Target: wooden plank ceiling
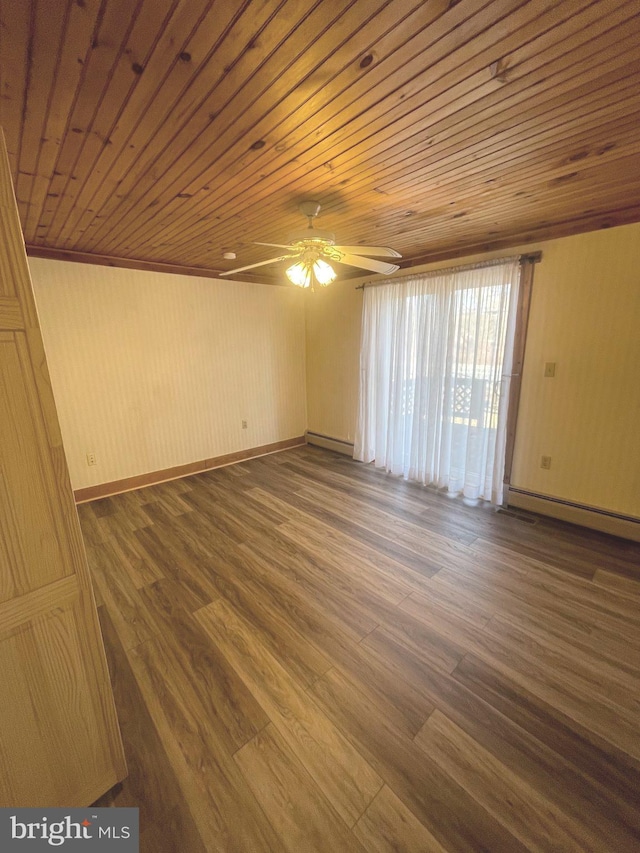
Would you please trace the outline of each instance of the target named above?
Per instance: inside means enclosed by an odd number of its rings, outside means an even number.
[[[640,18],[635,0],[262,0],[0,0],[0,122],[6,134],[26,242],[31,253],[63,257],[95,256],[217,272],[267,259],[272,251],[251,241],[281,242],[306,223],[296,208],[303,199],[316,199],[323,207],[316,226],[335,232],[339,243],[389,245],[403,254],[402,266],[640,220]],[[283,281],[282,264],[239,276],[246,280]],[[237,252],[237,261],[223,261],[223,251]],[[341,276],[359,275],[355,269],[340,267]]]

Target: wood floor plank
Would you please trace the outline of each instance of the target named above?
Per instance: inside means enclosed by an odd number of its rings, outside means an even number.
[[[416,617],[429,619],[429,606],[434,605],[440,612],[444,610],[444,618],[453,617],[454,622],[461,619],[465,624],[469,622],[474,630],[482,629],[494,615],[495,609],[490,602],[470,595],[465,595],[461,589],[458,595],[452,593],[451,588],[439,583],[430,583],[426,592],[414,592],[400,603],[398,607],[406,612],[413,613]]]
[[[594,579],[594,585],[600,588],[611,589],[615,590],[621,594],[628,596],[635,600],[640,599],[640,577],[636,578],[622,577],[620,575],[600,569],[595,572]]]
[[[218,562],[219,575],[224,579],[218,582],[221,597],[233,607],[234,611],[250,625],[257,638],[280,660],[284,663],[286,669],[303,685],[311,684],[332,666],[331,661],[325,654],[306,639],[291,623],[284,614],[280,614],[276,608],[270,607],[268,597],[255,596],[255,591],[247,584],[242,582],[242,576],[239,571],[234,578],[234,567]]]
[[[429,572],[429,564],[426,558],[420,572],[413,571],[397,561],[382,555],[374,549],[346,534],[340,532],[307,514],[291,509],[286,522],[290,527],[303,528],[308,535],[322,539],[322,553],[333,553],[343,561],[347,560],[350,564],[354,561],[363,562],[370,573],[370,578],[379,582],[378,575],[386,576],[386,582],[393,578],[401,593],[406,594],[407,585],[411,590],[426,585]],[[286,511],[288,505],[273,494],[261,489],[253,489],[247,494],[253,499],[270,508]],[[433,564],[431,573],[438,571],[441,566]]]
[[[256,596],[249,586],[251,574],[245,567],[245,560],[241,558],[217,537],[215,543],[209,546],[216,550],[215,565],[215,574],[209,578],[216,591],[215,599],[222,597],[231,603],[236,611],[246,619],[260,638],[284,664],[291,674],[305,684],[310,684],[331,666],[331,661],[292,626],[284,613],[281,617],[278,610],[266,596]],[[210,543],[210,531],[203,525],[200,529],[198,548]]]
[[[127,651],[140,643],[157,635],[160,629],[133,582],[117,570],[119,562],[117,554],[109,542],[92,547],[90,569],[101,598],[117,627],[118,634],[123,645]]]
[[[471,544],[477,537],[483,528],[478,519],[471,516],[467,519],[459,516],[454,522],[444,507],[436,506],[426,513],[424,497],[420,494],[403,493],[400,499],[395,491],[387,488],[381,476],[372,479],[349,476],[344,473],[311,462],[305,462],[298,459],[294,462],[287,462],[285,467],[330,487],[345,496],[364,501],[366,505],[410,521],[427,530],[443,534],[456,541]]]
[[[378,577],[375,570],[370,570],[368,578],[363,576],[364,570],[353,557],[349,562],[331,550],[331,545],[324,548],[318,547],[317,542],[309,528],[297,522],[283,524],[279,529],[279,534],[287,538],[299,552],[309,551],[311,555],[318,555],[331,572],[334,581],[345,594],[356,597],[374,610],[378,607],[393,606],[397,604],[411,593],[411,586],[390,587],[389,583]]]
[[[158,565],[146,558],[146,554],[142,548],[137,546],[137,541],[121,531],[109,537],[108,541],[111,546],[116,557],[121,571],[124,571],[131,580],[136,588],[140,589],[163,578],[164,576]],[[147,526],[151,526],[151,520],[147,519]]]
[[[269,718],[248,689],[237,673],[220,652],[209,640],[189,611],[181,605],[181,596],[173,582],[163,580],[142,591],[141,594],[162,630],[164,647],[171,647],[166,653],[167,660],[181,670],[199,699],[220,740],[225,743],[231,753],[240,748],[269,723]]]
[[[554,532],[559,528],[551,522],[546,520],[542,523],[523,532],[523,536],[517,537],[506,535],[500,530],[491,530],[491,537],[507,544],[514,551],[536,559],[541,559],[568,573],[581,577],[592,579],[598,567],[606,565],[606,561],[604,557],[597,559],[598,555],[590,550],[582,541],[566,541],[563,536],[555,537]]]
[[[304,850],[310,853],[325,853],[329,850],[338,853],[364,853],[367,848],[360,845],[338,814],[331,806],[313,780],[272,724],[260,732],[234,756],[255,796],[282,840],[284,850],[294,853]]]
[[[210,526],[214,527],[222,534],[238,544],[244,542],[250,534],[246,526],[233,517],[226,514],[218,505],[219,498],[204,486],[200,486],[185,494],[185,500],[190,504],[192,509],[206,518]]]
[[[141,643],[130,655],[129,659],[147,708],[162,741],[174,774],[195,820],[207,850],[234,851],[251,850],[276,852],[280,849],[277,837],[252,795],[241,773],[230,754],[216,736],[209,722],[209,716],[186,679],[172,666],[160,641]]]
[[[350,645],[358,642],[377,626],[375,621],[366,617],[354,627],[344,616],[344,605],[337,599],[329,600],[322,589],[316,590],[305,574],[292,576],[277,556],[266,557],[259,541],[255,546],[256,550],[246,544],[239,547],[244,564],[251,567],[252,577],[249,582],[258,595],[265,595],[275,608],[280,610],[302,634],[308,638],[320,649],[334,657],[337,647]],[[304,559],[299,557],[299,566],[304,566]]]
[[[363,543],[372,547],[383,554],[418,572],[425,572],[425,560],[421,558],[417,552],[398,541],[393,540],[351,520],[349,515],[325,507],[321,499],[313,500],[299,496],[292,492],[284,492],[283,499],[293,507],[326,523],[330,526]],[[435,564],[426,564],[432,566],[430,573],[438,569],[441,563]],[[451,550],[455,548],[455,543],[451,543]]]
[[[100,526],[90,504],[82,504],[77,507],[83,535],[86,544],[91,545],[101,545],[108,538],[106,533]]]
[[[159,569],[162,577],[170,577],[193,600],[195,609],[216,599],[219,595],[212,576],[211,557],[198,555],[187,543],[173,535],[174,531],[166,525],[149,527],[135,532],[135,540],[146,556],[149,562]],[[188,516],[182,516],[182,525],[186,527]]]
[[[170,481],[172,482],[161,483],[154,487],[154,494],[155,498],[154,503],[158,503],[168,512],[174,516],[179,516],[191,510],[190,504],[185,500],[185,491],[179,491],[175,484],[177,481]]]
[[[448,596],[449,600],[466,599],[469,604],[484,607],[484,615],[487,619],[499,613],[530,616],[544,620],[547,625],[554,626],[557,631],[570,636],[576,632],[589,635],[593,627],[593,620],[590,615],[566,600],[543,594],[528,593],[517,581],[515,577],[501,580],[494,578],[488,579],[480,573],[476,576],[466,573],[463,579],[461,573],[448,567],[440,572],[433,578],[432,589],[439,588],[443,596]]]
[[[568,657],[561,657],[554,649],[540,645],[534,648],[536,642],[523,640],[516,646],[512,639],[485,630],[477,632],[466,632],[462,648],[478,656],[503,672],[523,686],[555,705],[577,721],[591,728],[635,757],[640,758],[640,716],[637,709],[637,694],[627,692],[619,682],[625,677],[622,673],[615,684],[611,680],[607,683],[604,668],[579,666]]]
[[[640,816],[637,809],[637,792],[640,788],[640,762],[588,727],[578,724],[562,710],[513,681],[503,672],[471,655],[464,659],[453,674],[454,678],[501,713],[579,768],[582,773],[604,784],[612,793],[619,806],[625,803],[632,808],[628,819],[633,826],[640,827]]]
[[[436,530],[426,523],[424,517],[416,514],[395,512],[379,508],[376,503],[365,498],[361,498],[352,490],[348,493],[336,488],[332,488],[316,481],[312,487],[300,476],[293,474],[297,496],[306,502],[307,506],[319,503],[332,513],[349,519],[371,533],[378,533],[393,541],[401,541],[409,548],[422,552],[426,541],[431,542],[434,554],[447,557],[451,552],[460,549],[464,554],[466,542],[475,540],[477,534],[466,535],[459,529]],[[287,470],[296,470],[294,466],[288,465]]]
[[[238,617],[227,603],[221,600],[213,603],[197,612],[196,618],[223,651],[267,713],[280,733],[295,744],[297,753],[329,801],[349,826],[353,825],[364,811],[382,785],[382,781],[364,758],[357,752],[340,732],[316,706],[280,664],[255,640],[249,626]]]
[[[79,506],[132,773],[103,803],[142,807],[144,853],[183,850],[286,851],[292,850],[459,851],[591,850],[635,853],[640,847],[640,552],[638,545],[526,513],[508,514],[465,504],[326,450],[305,446]]]
[[[126,492],[116,496],[114,501],[118,506],[121,512],[128,517],[137,529],[149,526],[152,522],[152,520],[145,511],[144,505],[139,497],[137,492],[136,491]]]
[[[564,648],[571,657],[574,653],[578,658],[584,657],[587,663],[601,661],[610,666],[621,675],[626,673],[636,679],[640,674],[640,650],[627,642],[619,633],[606,636],[597,627],[587,632],[576,632],[569,637],[566,632],[559,632],[553,624],[549,625],[543,620],[534,618],[529,614],[505,612],[492,618],[492,622],[508,623],[531,636]]]
[[[416,818],[386,784],[381,790],[354,828],[354,833],[369,853],[396,853],[401,850],[405,853],[447,853],[447,851]]]
[[[568,577],[566,573],[540,560],[520,556],[508,548],[487,543],[479,537],[473,544],[472,549],[476,553],[483,555],[489,554],[503,566],[515,568],[510,561],[515,556],[524,576],[519,577],[520,582],[536,592],[546,593],[552,597],[562,597],[570,595],[572,604],[590,611],[595,619],[611,619],[619,622],[628,617],[633,622],[637,612],[634,602],[614,590],[600,588],[589,580],[579,577]]]
[[[444,847],[457,851],[499,850],[524,851],[525,847],[497,822],[427,756],[421,751],[417,751],[412,740],[402,737],[351,683],[337,671],[332,670],[315,684],[311,690],[328,716],[347,733],[360,750],[372,763],[384,781]]]
[[[514,650],[522,650],[524,654],[533,655],[537,661],[542,661],[557,673],[568,672],[570,677],[577,676],[588,690],[592,690],[595,695],[601,695],[614,699],[619,706],[628,708],[634,712],[640,712],[640,673],[610,662],[596,650],[590,649],[586,652],[577,644],[571,644],[557,638],[549,638],[533,630],[523,629],[513,621],[496,616],[485,627],[486,634],[507,644]]]
[[[316,553],[334,564],[336,572],[342,571],[355,580],[395,605],[423,583],[423,576],[416,576],[394,561],[390,561],[386,564],[376,559],[377,555],[350,537],[328,535],[329,531],[326,525],[309,518],[302,520],[288,520],[280,526],[279,532],[295,542],[304,542]]]
[[[637,712],[619,704],[615,700],[599,691],[599,695],[593,693],[593,683],[571,672],[569,664],[561,673],[549,668],[549,662],[542,661],[529,654],[516,653],[506,642],[496,642],[483,634],[478,641],[478,656],[500,670],[523,687],[557,707],[574,720],[595,732],[635,759],[640,761],[640,723]]]
[[[585,690],[606,700],[613,697],[620,708],[627,708],[636,714],[640,709],[640,682],[633,667],[608,661],[604,654],[589,648],[588,644],[576,641],[571,642],[535,629],[521,628],[521,613],[514,618],[509,614],[494,617],[478,632],[466,622],[442,612],[438,603],[421,594],[409,597],[399,605],[399,609],[412,613],[447,636],[460,655],[470,651],[504,661],[512,657],[511,664],[517,668],[519,661],[533,660],[536,666],[544,660],[555,681],[564,674],[568,683],[574,683],[578,689]],[[397,625],[394,630],[397,636],[399,629]],[[406,646],[408,638],[402,638]]]
[[[140,850],[156,850],[165,853],[183,853],[186,849],[193,853],[207,853],[187,801],[177,783],[161,739],[156,731],[113,623],[105,607],[98,610],[105,643],[110,676],[118,711],[118,715],[128,766],[128,775],[124,784],[118,786],[97,802],[95,806],[136,807],[140,808]]]
[[[416,737],[416,743],[468,792],[525,844],[527,849],[544,853],[554,848],[573,853],[595,852],[601,850],[601,839],[594,839],[539,792],[524,782],[446,717],[443,713],[436,709]]]
[[[602,849],[606,849],[609,839],[615,838],[619,850],[635,851],[640,837],[640,812],[618,795],[621,790],[626,797],[632,796],[636,779],[634,770],[617,763],[618,750],[584,729],[574,730],[566,717],[497,673],[493,677],[502,679],[500,693],[494,697],[483,682],[477,691],[474,682],[464,680],[469,666],[466,658],[451,675],[437,670],[418,652],[408,649],[383,632],[375,631],[366,640],[368,647],[378,656],[400,667],[431,703],[538,790],[553,798],[575,820],[588,825],[593,836],[600,837]],[[613,787],[601,781],[613,779]]]
[[[242,548],[249,550],[259,561],[266,552],[268,559],[263,560],[265,565],[272,564],[273,570],[283,575],[292,584],[299,586],[313,600],[317,601],[319,607],[329,612],[334,619],[347,631],[353,631],[361,638],[375,628],[378,623],[375,617],[354,606],[343,580],[340,576],[334,577],[322,557],[299,549],[290,538],[283,536],[281,540],[271,540],[268,545],[258,538],[255,542],[243,544]]]
[[[469,547],[452,536],[445,536],[427,529],[423,526],[391,513],[377,509],[374,505],[319,485],[312,487],[304,487],[297,490],[296,495],[308,502],[319,502],[330,512],[351,520],[365,530],[394,542],[402,542],[405,547],[418,553],[422,553],[426,546],[445,563],[458,552],[470,554]]]
[[[268,600],[271,607],[289,619],[302,636],[306,637],[332,660],[334,664],[355,681],[368,697],[400,731],[407,732],[412,738],[433,708],[405,677],[401,668],[390,665],[387,661],[373,658],[365,646],[359,643],[360,637],[346,632],[344,626],[329,622],[327,614],[315,602],[300,594],[298,589],[281,578],[277,579],[272,571],[259,582],[250,582],[257,596]],[[437,666],[440,657],[437,653],[432,659]],[[260,559],[252,555],[253,565],[257,564]],[[451,668],[456,664],[449,659],[445,659]],[[277,590],[277,596],[273,596],[273,590]]]

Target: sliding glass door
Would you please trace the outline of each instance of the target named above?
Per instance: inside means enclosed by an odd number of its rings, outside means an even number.
[[[412,276],[383,285],[367,287],[364,294],[361,359],[360,399],[355,457],[409,479],[436,486],[471,499],[481,498],[501,504],[508,406],[519,275],[517,258],[481,266]]]

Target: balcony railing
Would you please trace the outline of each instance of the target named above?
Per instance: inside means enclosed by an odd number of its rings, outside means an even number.
[[[493,429],[497,428],[498,409],[500,396],[500,382],[482,378],[457,377],[454,382],[452,391],[444,402],[445,410],[445,416],[451,423],[467,426]],[[400,402],[402,416],[413,417],[415,409],[415,390],[416,380],[407,380],[404,384]],[[421,378],[421,382],[426,380]]]

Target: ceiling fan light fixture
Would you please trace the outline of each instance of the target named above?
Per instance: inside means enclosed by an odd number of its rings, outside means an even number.
[[[286,270],[286,275],[293,284],[303,288],[307,288],[311,286],[312,280],[312,269],[305,261],[298,261]]]
[[[289,280],[294,284],[303,288],[312,287],[314,281],[321,286],[327,286],[336,279],[336,273],[329,263],[320,258],[308,257],[298,261],[286,270],[286,274]]]
[[[329,261],[352,267],[368,270],[375,273],[388,275],[400,269],[399,265],[366,257],[371,254],[387,258],[401,258],[400,253],[388,247],[361,245],[336,245],[334,233],[313,228],[313,222],[320,209],[320,203],[309,201],[300,206],[301,212],[309,217],[309,226],[306,230],[295,232],[289,235],[287,243],[258,242],[255,245],[268,246],[284,250],[288,253],[262,261],[222,272],[221,276],[233,275],[267,265],[287,261],[294,261],[285,271],[287,278],[296,286],[313,289],[313,285],[327,286],[336,279],[337,275]]]
[[[326,286],[333,282],[336,278],[336,273],[329,263],[328,263],[322,259],[317,259],[313,265],[313,272],[318,283],[322,286]]]

